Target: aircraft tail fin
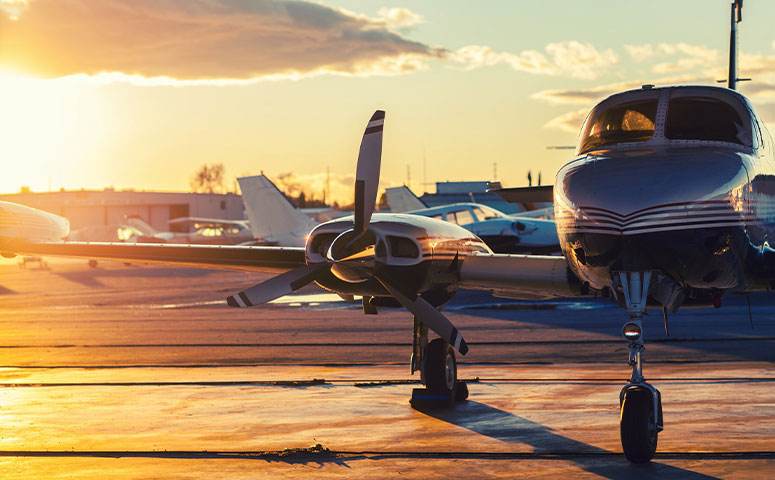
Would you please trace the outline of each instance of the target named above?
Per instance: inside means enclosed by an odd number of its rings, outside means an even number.
[[[293,205],[288,199],[267,177],[263,175],[238,178],[243,200],[254,237],[261,240],[278,243],[284,246],[303,246],[308,233],[317,223]]]
[[[406,186],[397,187],[387,188],[385,191],[386,198],[392,212],[399,213],[423,209],[428,208],[429,207]]]

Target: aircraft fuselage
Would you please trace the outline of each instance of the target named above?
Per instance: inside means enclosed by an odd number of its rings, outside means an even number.
[[[771,137],[745,98],[733,91],[714,87],[673,87],[661,89],[647,89],[619,94],[603,101],[590,114],[581,137],[578,155],[558,172],[555,185],[555,218],[561,246],[572,271],[592,288],[600,290],[613,285],[616,271],[654,271],[672,280],[687,293],[687,301],[707,299],[726,291],[743,291],[770,288],[767,262],[768,242],[775,234],[775,161]]]

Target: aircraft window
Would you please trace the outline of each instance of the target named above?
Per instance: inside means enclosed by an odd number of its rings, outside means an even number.
[[[223,234],[223,230],[218,228],[211,227],[207,227],[202,229],[199,233],[203,236],[208,237],[213,237],[220,236]]]
[[[653,136],[658,102],[658,98],[654,98],[615,105],[602,111],[594,110],[588,120],[582,137],[583,141],[580,151],[583,152],[594,148],[621,143],[646,141]]]
[[[665,129],[665,135],[667,139],[720,141],[750,146],[752,139],[749,122],[744,123],[737,111],[729,104],[712,98],[702,97],[680,97],[669,100],[668,111]]]
[[[466,210],[461,210],[454,213],[456,219],[455,223],[459,225],[465,225],[476,221],[474,217],[470,211]]]
[[[481,207],[476,207],[478,208],[474,208],[474,213],[478,220],[482,221],[500,218],[500,216],[493,210],[486,209]]]
[[[390,245],[390,252],[393,257],[404,258],[415,258],[419,257],[420,253],[416,243],[409,239],[404,237],[391,236],[387,236],[387,239]]]

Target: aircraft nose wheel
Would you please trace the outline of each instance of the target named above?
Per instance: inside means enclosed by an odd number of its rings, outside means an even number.
[[[658,440],[658,430],[654,407],[654,396],[650,390],[643,388],[629,388],[623,394],[620,417],[620,431],[622,448],[627,459],[633,463],[645,463],[650,461],[654,455]]]
[[[633,463],[645,463],[650,461],[654,455],[657,446],[658,434],[663,428],[661,393],[644,379],[643,372],[643,358],[644,344],[642,336],[642,324],[641,319],[644,314],[649,291],[651,272],[620,272],[617,279],[621,285],[630,319],[624,326],[622,330],[623,335],[629,343],[629,356],[628,363],[632,368],[632,374],[628,384],[620,391],[620,434],[623,451],[627,459]]]
[[[440,393],[453,394],[456,384],[457,379],[456,362],[454,351],[450,345],[439,337],[429,342],[426,353],[425,368],[425,380],[428,389]]]
[[[452,406],[455,402],[465,400],[468,395],[467,384],[457,381],[457,369],[454,349],[449,343],[440,338],[436,338],[428,343],[423,355],[423,378],[426,388],[414,389],[410,403],[412,407],[419,410],[445,408]]]

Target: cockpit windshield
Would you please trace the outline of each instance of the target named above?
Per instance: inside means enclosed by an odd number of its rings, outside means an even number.
[[[738,112],[729,104],[714,98],[704,97],[687,97],[672,98],[669,102],[665,130],[665,137],[672,140],[693,140],[718,141],[751,146],[752,140],[750,119],[743,120]]]
[[[586,123],[579,152],[584,152],[592,149],[621,143],[647,141],[654,135],[656,117],[658,105],[658,95],[653,97],[609,106],[600,105],[594,109]]]

